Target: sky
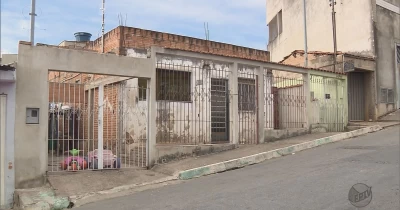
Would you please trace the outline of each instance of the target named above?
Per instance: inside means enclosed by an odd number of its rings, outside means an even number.
[[[210,40],[216,41],[265,50],[267,45],[268,37],[268,29],[266,23],[266,0],[106,0],[105,32],[111,30],[119,25],[119,13],[123,16],[124,22],[128,26],[200,38],[205,38],[204,22],[208,22]],[[41,43],[57,45],[64,40],[75,40],[73,33],[82,31],[92,33],[92,41],[101,35],[101,0],[36,0],[36,10],[35,43]],[[30,16],[31,0],[1,0],[1,31],[2,53],[17,53],[18,40],[30,41]]]

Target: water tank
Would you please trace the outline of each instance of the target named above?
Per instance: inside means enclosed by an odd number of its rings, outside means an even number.
[[[78,32],[74,34],[75,37],[77,42],[81,42],[90,41],[90,39],[92,35],[92,34],[85,32]]]

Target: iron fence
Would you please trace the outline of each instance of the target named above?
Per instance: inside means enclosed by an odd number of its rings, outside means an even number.
[[[310,82],[310,94],[311,106],[313,111],[310,117],[310,123],[315,127],[321,129],[328,132],[340,132],[345,131],[345,123],[346,119],[345,114],[346,108],[344,100],[345,96],[344,87],[344,80],[333,78],[329,78],[315,75],[311,75]]]
[[[136,79],[87,74],[60,72],[50,71],[49,76],[48,144],[49,156],[48,172],[87,170],[147,167],[146,151],[147,105],[147,101],[143,99],[148,91],[148,87],[139,87]]]
[[[225,142],[229,142],[230,131],[229,128],[230,123],[229,114],[229,106],[230,102],[228,81],[230,72],[228,68],[224,66],[218,66],[206,64],[202,65],[189,64],[185,65],[175,64],[171,62],[157,62],[156,76],[157,88],[156,92],[157,98],[157,129],[156,142],[159,144],[204,144]]]
[[[265,104],[264,108],[265,118],[265,128],[279,130],[285,129],[304,128],[306,127],[306,97],[304,83],[302,76],[296,78],[279,76],[275,76],[270,72],[265,72],[264,77]]]
[[[257,94],[258,90],[257,89],[258,79],[256,74],[255,69],[251,69],[239,68],[238,75],[238,113],[239,139],[239,144],[258,144],[258,137],[257,133],[258,127],[258,108],[257,104],[258,100]]]

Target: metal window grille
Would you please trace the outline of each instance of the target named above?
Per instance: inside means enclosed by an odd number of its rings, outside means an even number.
[[[394,91],[392,89],[388,89],[387,92],[387,98],[388,102],[386,103],[394,103]]]
[[[191,102],[191,72],[185,71],[181,71],[162,69],[157,69],[156,80],[157,78],[157,100],[174,101],[180,101]]]
[[[397,50],[397,63],[399,63],[400,65],[400,45],[398,45],[397,48],[396,52]]]
[[[380,95],[380,102],[383,103],[387,103],[388,101],[388,89],[386,88],[381,88]]]
[[[239,111],[255,111],[255,93],[256,95],[255,88],[255,80],[253,79],[249,79],[239,78],[238,81],[238,89],[239,107]]]

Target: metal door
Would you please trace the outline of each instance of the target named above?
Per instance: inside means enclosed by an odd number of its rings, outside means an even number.
[[[348,95],[349,117],[349,121],[364,121],[365,119],[365,107],[364,86],[364,74],[360,72],[353,72],[348,74]]]
[[[229,106],[228,85],[228,81],[224,79],[211,79],[211,143],[225,142],[229,142]]]

